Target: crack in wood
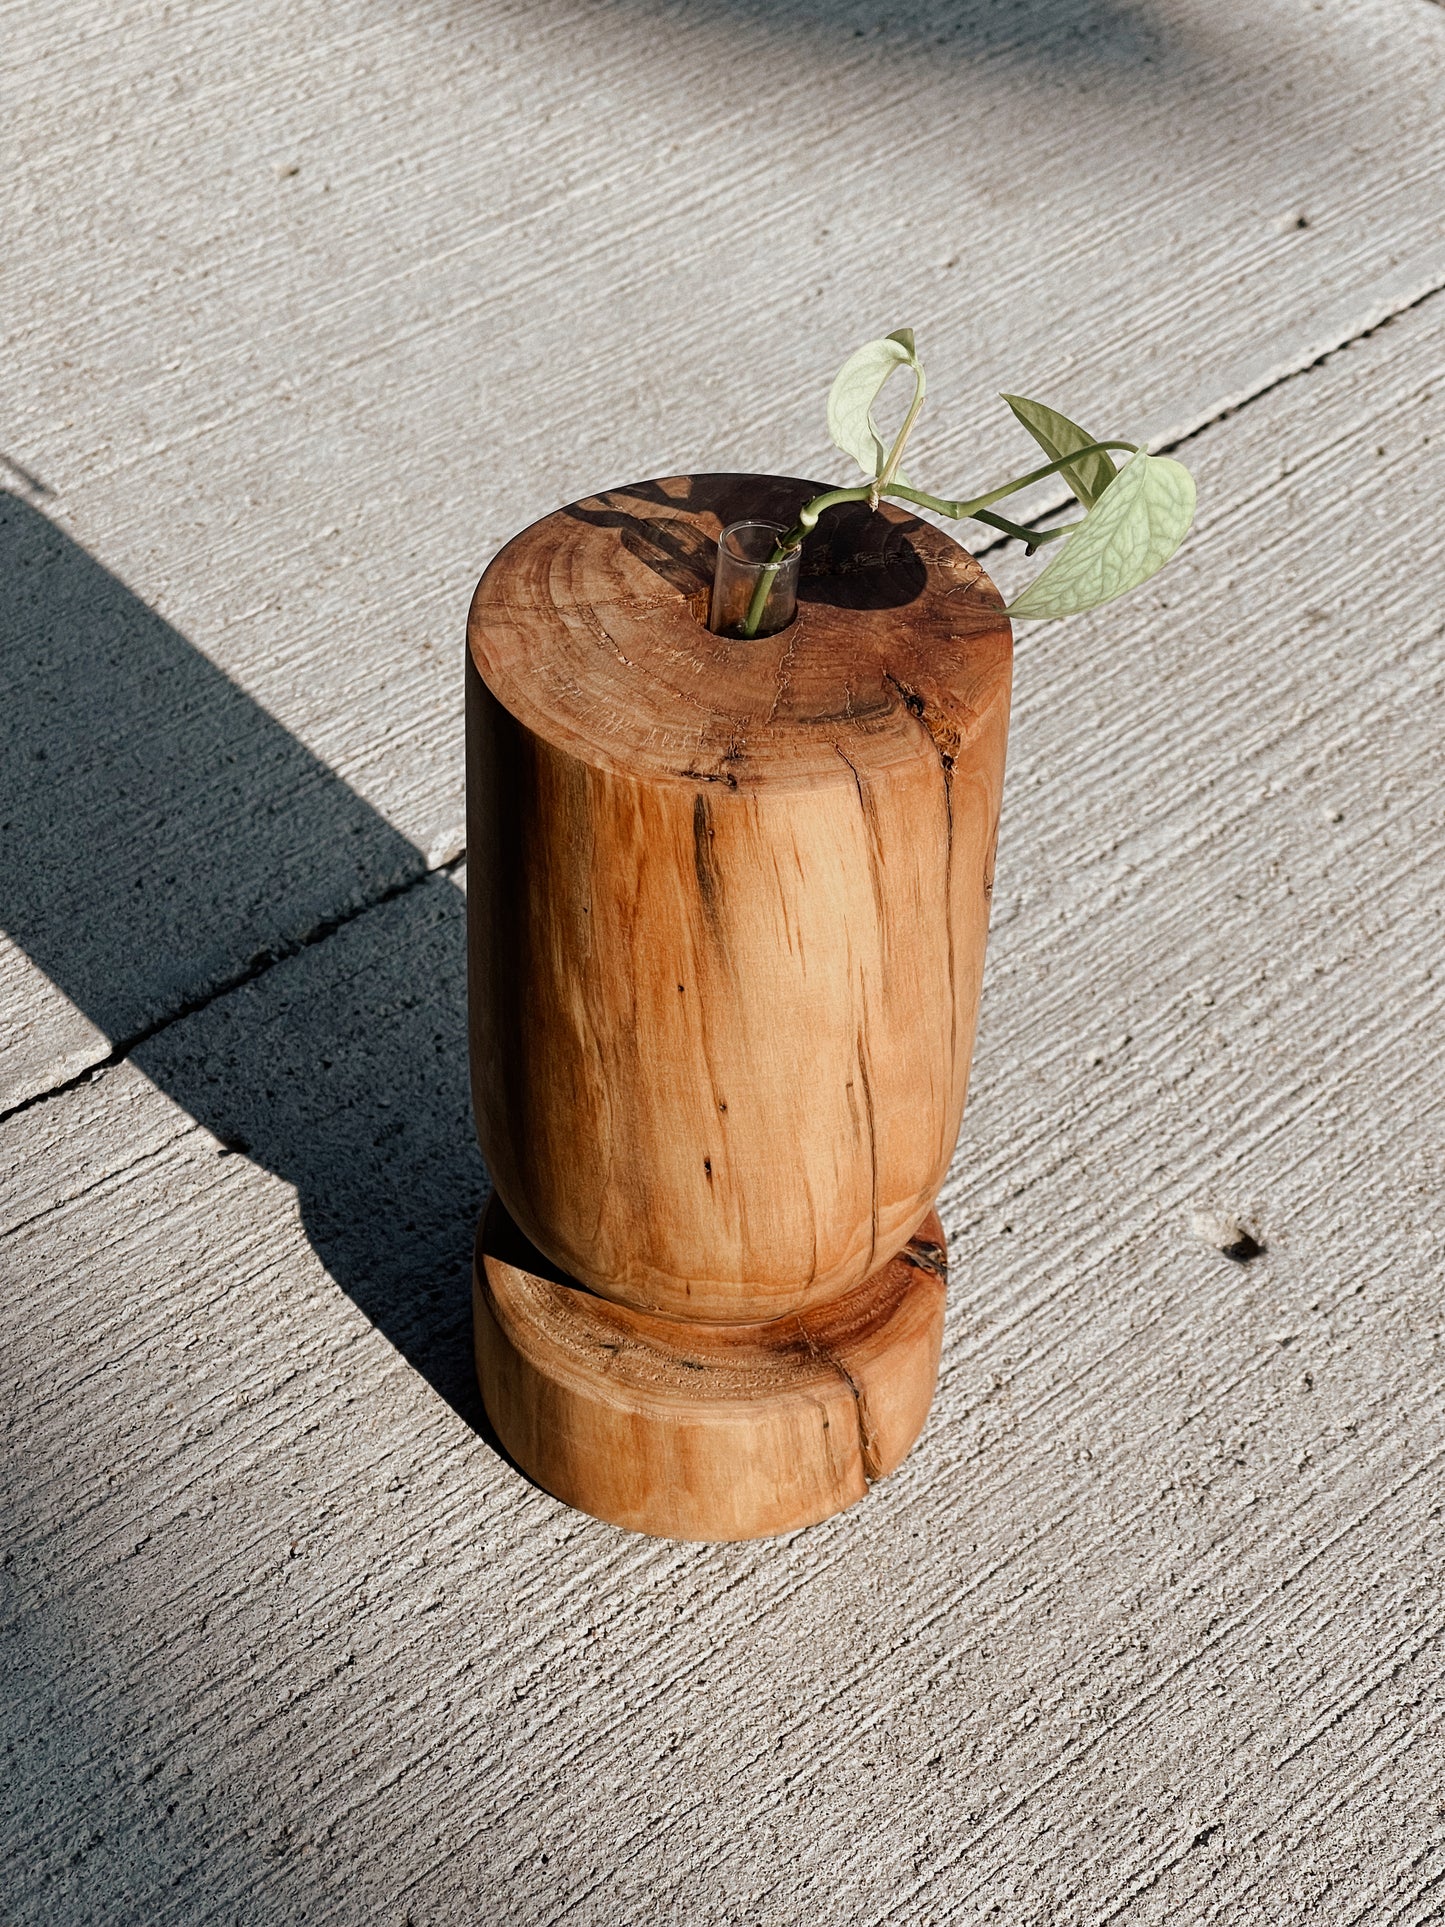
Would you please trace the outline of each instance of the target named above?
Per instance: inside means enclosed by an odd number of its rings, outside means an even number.
[[[944,1247],[932,1241],[914,1238],[903,1247],[899,1255],[904,1262],[945,1282],[947,1277],[947,1257]]]
[[[693,818],[694,868],[702,910],[709,927],[715,937],[720,934],[722,881],[717,866],[713,844],[715,833],[712,827],[709,803],[705,794],[699,793],[694,801]]]
[[[834,743],[835,751],[852,774],[864,823],[866,849],[880,943],[885,939],[887,931],[887,910],[880,867],[879,828],[876,804],[857,767],[839,744]]]
[[[857,1059],[863,1091],[868,1141],[870,1176],[870,1242],[869,1257],[865,1275],[871,1274],[875,1266],[879,1223],[879,1182],[875,1108],[866,1050],[865,1026],[860,1024],[857,1035]]]
[[[866,1483],[871,1487],[881,1475],[881,1461],[876,1432],[873,1428],[862,1388],[842,1360],[830,1349],[818,1343],[802,1318],[798,1318],[798,1330],[810,1355],[837,1373],[852,1397],[857,1432],[861,1468]]]

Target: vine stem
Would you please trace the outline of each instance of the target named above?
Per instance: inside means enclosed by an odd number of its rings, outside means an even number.
[[[814,498],[800,511],[797,525],[779,538],[769,559],[763,566],[753,592],[741,631],[742,639],[755,639],[777,572],[786,556],[799,546],[827,508],[844,502],[868,500],[873,492],[873,484],[855,488],[828,491]]]
[[[1028,552],[1069,532],[1076,524],[1045,532],[1031,531],[989,512],[992,504],[1056,473],[1094,453],[1117,450],[1140,453],[1140,445],[1120,440],[1090,443],[1010,481],[978,497],[952,501],[891,481],[827,491],[810,500],[800,511],[796,525],[780,537],[758,578],[741,631],[742,639],[755,639],[776,575],[785,557],[800,546],[827,508],[846,502],[872,500],[884,494],[930,509],[951,519],[978,519],[1025,543]]]

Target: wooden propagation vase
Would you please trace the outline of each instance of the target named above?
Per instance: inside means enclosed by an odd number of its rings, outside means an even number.
[[[832,510],[805,548],[796,622],[753,643],[715,637],[705,623],[718,532],[744,516],[790,524],[817,484],[718,474],[651,481],[571,504],[515,537],[488,567],[471,606],[467,671],[471,1067],[477,1130],[497,1193],[479,1233],[476,1273],[478,1371],[492,1423],[521,1467],[568,1502],[636,1529],[694,1538],[742,1538],[807,1524],[849,1504],[907,1453],[931,1400],[941,1331],[943,1242],[931,1210],[960,1126],[978,1006],[1006,746],[1012,639],[996,590],[954,540],[892,505]]]

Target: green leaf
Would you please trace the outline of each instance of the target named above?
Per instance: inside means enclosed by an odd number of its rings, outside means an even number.
[[[889,377],[900,367],[919,369],[910,330],[901,330],[894,334],[868,342],[846,361],[833,382],[827,405],[828,432],[836,447],[853,458],[871,481],[879,478],[888,454],[871,412]]]
[[[1062,550],[1005,612],[1014,618],[1047,620],[1081,613],[1109,601],[1148,579],[1171,557],[1189,531],[1195,508],[1195,485],[1188,471],[1175,460],[1140,453],[1131,459],[1065,542]]]
[[[1005,393],[1002,398],[1051,460],[1058,460],[1099,439],[1087,433],[1066,417],[1044,404]],[[1077,498],[1086,509],[1091,508],[1115,478],[1118,471],[1108,452],[1101,450],[1065,467],[1060,471]]]

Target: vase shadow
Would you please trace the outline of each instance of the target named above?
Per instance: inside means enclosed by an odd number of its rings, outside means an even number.
[[[222,1141],[218,1157],[244,1155],[294,1188],[307,1237],[331,1278],[455,1411],[486,1432],[469,1355],[471,1236],[489,1187],[472,1128],[467,1081],[464,894],[448,876],[427,876],[424,855],[173,627],[31,504],[0,491],[0,655],[8,697],[0,721],[0,930],[176,1103]]]
[[[585,498],[561,511],[570,519],[617,531],[621,546],[701,612],[712,587],[717,536],[681,517],[684,513],[704,516],[720,530],[736,521],[753,518],[791,527],[805,503],[829,485],[801,479],[725,472],[630,484]],[[926,586],[927,572],[904,527],[872,512],[864,501],[833,506],[804,541],[798,592],[798,603],[873,610],[904,607],[916,600]],[[667,521],[631,510],[630,503],[679,511],[678,519]]]

